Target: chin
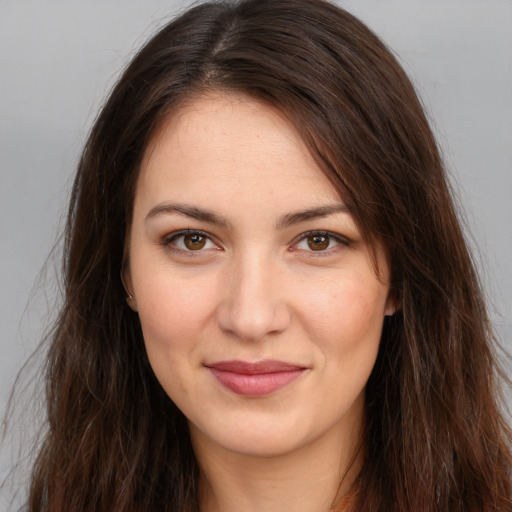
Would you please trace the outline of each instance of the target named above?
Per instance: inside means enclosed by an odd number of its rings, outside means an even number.
[[[295,451],[307,443],[300,440],[291,440],[289,435],[285,436],[277,435],[261,435],[259,436],[254,436],[250,439],[246,438],[230,439],[225,442],[223,447],[228,451],[249,457],[262,458],[271,458],[283,456]]]
[[[206,445],[217,445],[220,450],[250,457],[278,457],[299,449],[310,441],[295,430],[296,435],[289,435],[294,429],[288,426],[251,422],[251,424],[244,423],[228,429],[221,427],[217,430],[209,429],[202,431],[189,422],[190,433],[194,444]]]

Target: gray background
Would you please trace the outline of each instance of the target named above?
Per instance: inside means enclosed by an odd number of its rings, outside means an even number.
[[[71,177],[88,130],[102,101],[118,73],[140,44],[172,15],[191,3],[186,1],[98,0],[82,1],[0,0],[0,358],[0,413],[4,407],[18,369],[40,339],[56,290],[53,259],[49,261],[45,275],[40,273],[61,228]],[[472,246],[482,271],[493,319],[504,345],[512,349],[512,167],[512,0],[354,0],[340,3],[367,22],[396,52],[417,86],[439,139],[460,201],[467,215]],[[4,449],[0,458],[0,481],[10,464],[10,449]],[[5,508],[0,497],[0,510]]]

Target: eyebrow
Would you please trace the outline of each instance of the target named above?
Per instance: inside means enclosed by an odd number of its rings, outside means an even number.
[[[350,213],[350,209],[344,204],[340,202],[328,205],[325,205],[287,214],[282,217],[277,223],[277,228],[281,229],[310,220],[329,216],[338,213]]]
[[[198,220],[223,227],[232,227],[231,222],[226,218],[210,211],[209,210],[181,203],[165,203],[156,206],[151,209],[146,216],[146,221],[160,214],[170,214],[175,213]],[[335,204],[324,205],[303,210],[289,213],[280,218],[276,224],[277,229],[281,229],[310,220],[324,217],[338,213],[350,213],[350,209],[344,203],[333,203]]]
[[[156,206],[150,210],[146,216],[146,221],[160,214],[168,213],[176,213],[212,224],[224,227],[230,227],[231,223],[227,219],[208,210],[181,203],[164,203]]]

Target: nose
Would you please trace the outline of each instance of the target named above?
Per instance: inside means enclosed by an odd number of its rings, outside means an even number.
[[[281,279],[282,272],[276,262],[272,262],[270,257],[256,256],[243,258],[232,266],[226,279],[223,297],[219,304],[217,312],[217,321],[221,330],[235,336],[241,340],[254,341],[260,340],[270,335],[274,335],[285,331],[289,325],[291,318],[289,305],[286,296],[286,292]]]

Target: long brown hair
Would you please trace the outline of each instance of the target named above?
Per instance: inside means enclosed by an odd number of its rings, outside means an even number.
[[[413,87],[394,57],[370,30],[350,14],[322,0],[248,0],[197,5],[166,26],[142,48],[121,77],[98,116],[80,160],[70,202],[64,257],[65,301],[52,337],[46,369],[48,429],[33,471],[28,510],[32,512],[139,511],[196,511],[197,468],[184,418],[159,385],[148,362],[137,315],[126,306],[121,276],[126,230],[129,225],[138,170],[145,149],[162,120],[191,95],[218,89],[243,92],[275,105],[292,120],[321,167],[350,205],[355,219],[370,244],[383,243],[391,256],[394,290],[401,309],[384,326],[379,355],[366,389],[367,415],[365,462],[356,484],[353,510],[368,512],[474,512],[511,510],[511,432],[498,408],[499,384],[493,337],[475,270],[454,208],[439,151]]]

